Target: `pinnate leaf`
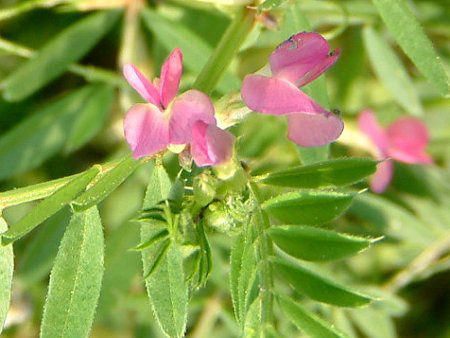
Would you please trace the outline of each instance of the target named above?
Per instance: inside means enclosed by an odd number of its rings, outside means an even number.
[[[276,245],[285,252],[294,257],[309,261],[326,261],[344,258],[355,254],[367,248],[371,244],[371,239],[342,234],[337,232],[314,227],[294,225],[295,226],[279,226],[268,229],[268,233]]]
[[[13,253],[13,249],[12,245],[8,245],[3,247],[0,246],[0,334],[2,331],[3,327],[9,307],[10,303],[12,282],[13,270],[14,266]],[[7,224],[1,216],[0,218],[0,231],[7,231]]]
[[[354,196],[354,193],[344,193],[320,191],[302,191],[283,194],[268,200],[263,204],[263,208],[271,215],[281,221],[291,224],[316,225],[325,223],[334,219],[344,212],[350,205]]]
[[[298,263],[295,264],[282,258],[274,257],[271,260],[275,268],[275,271],[281,275],[297,292],[317,301],[344,307],[355,307],[365,305],[371,301],[370,297],[357,292],[337,283],[333,280],[327,277],[322,276],[303,266]]]
[[[341,158],[313,164],[305,166],[301,166],[273,172],[261,177],[261,182],[272,185],[297,188],[314,188],[334,186],[343,186],[355,183],[372,174],[376,171],[377,161],[367,158]]]
[[[41,328],[41,338],[53,338],[57,337],[72,338],[79,338],[88,337],[93,320],[100,292],[103,273],[104,249],[104,243],[102,227],[100,217],[96,206],[83,212],[74,214],[62,240],[50,277],[49,288],[45,305]]]

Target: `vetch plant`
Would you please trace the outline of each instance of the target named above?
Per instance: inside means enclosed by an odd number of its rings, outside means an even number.
[[[444,26],[426,15],[445,11],[444,5],[431,0],[405,4],[404,0],[335,2],[309,0],[149,1],[11,1],[7,8],[0,7],[0,95],[0,330],[3,337],[27,336],[80,338],[101,336],[184,337],[363,337],[384,338],[440,336],[440,316],[425,316],[435,297],[445,296],[440,278],[447,271],[450,253],[448,169],[445,95],[448,91],[447,80],[437,54],[443,47],[440,37],[432,44],[419,23],[422,19],[431,38],[446,35]],[[369,105],[382,117],[402,116],[384,129],[369,110],[356,114]],[[362,151],[377,149],[375,158],[361,157]],[[391,181],[395,187],[386,194],[374,194],[383,191]],[[425,78],[437,87],[424,87]],[[426,166],[408,166],[412,163],[431,164]],[[422,317],[431,324],[419,324]]]

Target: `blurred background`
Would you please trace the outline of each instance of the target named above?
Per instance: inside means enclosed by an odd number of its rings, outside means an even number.
[[[427,124],[431,137],[428,150],[436,163],[426,167],[396,163],[394,180],[384,195],[368,193],[359,196],[347,214],[332,225],[339,230],[371,237],[386,236],[369,250],[353,258],[326,266],[337,276],[387,296],[384,301],[356,310],[331,309],[325,306],[318,309],[336,325],[355,337],[383,338],[396,337],[450,337],[450,101],[425,79],[395,42],[370,1],[363,0],[331,1],[285,1],[281,6],[256,14],[256,24],[213,93],[219,112],[226,114],[238,111],[240,82],[243,76],[264,67],[272,50],[292,33],[295,16],[299,13],[308,20],[312,30],[324,34],[334,48],[342,49],[341,59],[327,74],[328,99],[316,98],[324,105],[339,110],[351,135],[331,146],[331,157],[371,155],[356,129],[355,116],[365,108],[373,109],[384,126],[404,115],[418,116]],[[169,0],[165,1],[123,0],[40,0],[24,1],[0,0],[0,169],[0,192],[35,184],[81,172],[95,163],[103,163],[123,155],[128,149],[123,137],[122,122],[125,111],[140,99],[122,79],[120,70],[123,63],[133,62],[150,77],[158,75],[160,66],[172,48],[181,47],[185,55],[182,90],[188,89],[229,25],[233,12],[246,1]],[[160,337],[142,283],[140,254],[127,250],[139,243],[139,227],[133,220],[140,208],[152,164],[147,164],[136,172],[107,199],[100,206],[106,239],[105,274],[92,337]],[[52,263],[69,217],[69,211],[64,209],[15,246],[15,270],[12,305],[2,337],[37,337]],[[188,337],[236,337],[239,331],[234,319],[228,289],[230,238],[233,228],[211,233],[214,268],[207,287],[197,292],[191,301]],[[286,139],[286,125],[282,119],[251,114],[231,129],[238,138],[238,155],[256,174],[299,163],[297,148]],[[450,55],[450,6],[447,0],[407,0],[448,71]],[[21,68],[36,51],[49,54],[43,73]],[[3,209],[3,215],[9,224],[19,220],[34,204],[26,203]],[[169,154],[164,158],[170,175],[175,176],[179,168],[177,158]],[[287,337],[301,336],[280,319],[280,331]],[[65,64],[54,63],[54,56],[67,60]],[[59,38],[59,42],[48,49],[48,42]],[[94,12],[105,14],[93,19]],[[75,40],[70,29],[78,32]]]

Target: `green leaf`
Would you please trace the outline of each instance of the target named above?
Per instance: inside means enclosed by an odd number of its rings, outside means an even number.
[[[13,249],[12,245],[7,245],[9,246],[0,247],[0,333],[2,332],[3,326],[9,309],[10,303],[11,294],[12,280],[14,265]],[[0,231],[7,231],[7,224],[1,216],[0,218]]]
[[[358,328],[366,337],[371,338],[397,338],[395,324],[393,320],[388,313],[372,307],[368,307],[360,309],[349,311],[351,318]]]
[[[414,63],[422,74],[437,88],[442,95],[448,95],[448,79],[444,68],[440,61],[440,59],[433,47],[432,43],[425,34],[423,29],[409,6],[405,0],[372,0],[384,22],[402,49]]]
[[[253,300],[252,290],[256,275],[256,259],[252,242],[249,236],[242,232],[236,239],[231,251],[230,260],[230,288],[234,311],[237,320],[242,327],[246,320],[246,315]]]
[[[340,158],[332,160],[313,164],[305,166],[300,166],[270,173],[262,177],[261,182],[272,185],[297,188],[314,188],[334,186],[342,186],[355,183],[372,174],[376,171],[377,161],[367,158]]]
[[[22,255],[18,269],[18,277],[28,285],[31,285],[40,281],[47,276],[51,270],[54,260],[57,254],[60,243],[70,219],[70,215],[69,208],[64,208],[44,222],[34,237],[28,242]]]
[[[92,167],[92,168],[60,188],[50,196],[41,202],[6,232],[2,234],[2,246],[13,242],[21,238],[41,223],[60,210],[82,192],[86,187],[99,172],[98,167]]]
[[[278,300],[281,308],[286,316],[296,325],[298,329],[304,332],[308,337],[315,338],[344,338],[346,335],[338,331],[329,323],[303,308],[299,304],[284,296],[278,296]]]
[[[344,307],[355,307],[368,304],[371,300],[371,298],[358,292],[352,290],[337,283],[333,280],[320,275],[301,265],[299,263],[295,264],[284,259],[276,257],[272,257],[271,260],[277,273],[281,274],[282,276],[297,292],[317,301]]]
[[[379,79],[386,87],[390,92],[394,100],[407,111],[412,115],[419,116],[423,115],[421,104],[413,83],[401,61],[387,43],[370,27],[365,27],[363,31],[363,39],[368,56],[376,75]]]
[[[77,115],[83,112],[84,103],[91,93],[91,87],[87,86],[49,104],[45,107],[24,120],[1,136],[0,141],[0,163],[9,163],[0,167],[0,179],[4,179],[16,175],[23,173],[36,167],[62,149],[70,132],[73,123]]]
[[[175,242],[170,241],[166,241],[169,245],[155,268],[155,260],[158,251],[164,243],[141,250],[144,270],[144,277],[148,275],[151,269],[154,269],[150,276],[144,280],[145,282],[150,302],[159,325],[162,331],[169,337],[183,337],[186,328],[188,299],[187,286],[185,282],[185,275],[183,269],[183,260],[180,248]],[[154,167],[148,186],[144,202],[143,208],[148,209],[153,207],[161,201],[166,200],[169,196],[171,188],[171,182],[166,172],[163,167],[158,165]],[[141,243],[147,242],[150,238],[154,237],[154,233],[160,229],[151,223],[142,223],[141,228]]]
[[[262,303],[260,298],[256,298],[250,306],[247,314],[244,319],[245,319],[245,324],[243,330],[243,337],[248,338],[255,338],[266,337],[262,332],[263,325],[261,315],[261,303]]]
[[[107,116],[112,107],[114,96],[114,91],[112,87],[107,85],[93,85],[89,97],[83,105],[83,109],[77,116],[70,131],[65,147],[65,151],[69,153],[79,149],[93,138],[99,132],[106,122]]]
[[[110,194],[132,174],[143,162],[139,161],[127,156],[115,167],[100,177],[92,187],[78,197],[72,204],[73,208],[77,211],[84,210],[98,204]]]
[[[260,11],[270,11],[279,7],[285,2],[287,1],[285,0],[266,0],[259,5],[258,4],[257,10]]]
[[[277,196],[263,203],[263,207],[269,214],[278,219],[289,224],[295,224],[316,225],[325,223],[333,220],[343,213],[350,205],[355,194],[351,193],[344,193],[321,191],[303,191],[299,192],[292,192]]]
[[[77,338],[88,337],[94,317],[96,307],[100,292],[103,273],[104,245],[102,226],[99,214],[95,206],[81,213],[74,214],[61,242],[60,248],[51,273],[48,292],[41,327],[41,338],[70,337]]]
[[[119,17],[119,12],[115,11],[101,11],[80,20],[56,36],[50,41],[32,58],[27,61],[5,79],[1,84],[3,91],[3,97],[9,101],[18,101],[26,98],[37,91],[64,72],[70,64],[82,58],[112,27]]]
[[[188,299],[188,292],[183,269],[183,258],[179,247],[175,242],[171,242],[168,247],[167,251],[160,263],[153,273],[146,279],[146,283],[149,296],[156,318],[163,332],[169,337],[183,337],[186,328]]]
[[[309,261],[325,261],[339,259],[351,256],[367,248],[373,242],[369,239],[353,236],[314,227],[295,225],[297,226],[281,226],[273,227],[267,230],[271,238],[278,247],[288,254],[297,258]]]
[[[142,13],[144,21],[149,30],[153,32],[158,41],[168,50],[178,47],[183,51],[184,63],[189,70],[195,74],[199,74],[207,62],[210,55],[212,55],[212,49],[207,43],[186,27],[176,22],[167,19],[153,10],[147,8]],[[233,90],[238,90],[240,85],[240,81],[235,75],[226,70],[217,85],[217,89],[224,93]]]

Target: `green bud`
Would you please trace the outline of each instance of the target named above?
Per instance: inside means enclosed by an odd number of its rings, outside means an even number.
[[[194,193],[194,197],[196,202],[199,206],[203,207],[207,205],[212,202],[215,197],[216,193],[217,183],[218,183],[217,179],[208,173],[207,172],[203,172],[194,179],[193,187]]]

